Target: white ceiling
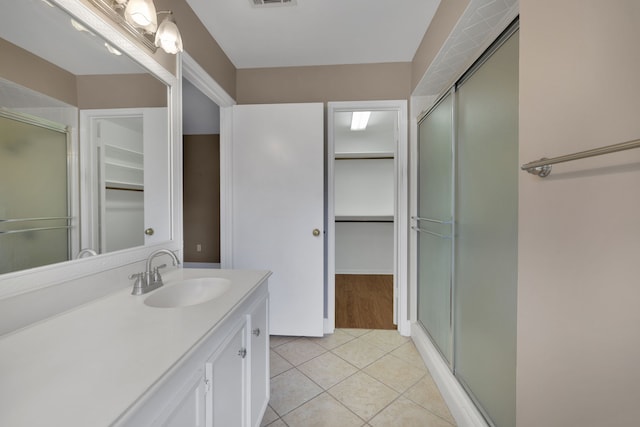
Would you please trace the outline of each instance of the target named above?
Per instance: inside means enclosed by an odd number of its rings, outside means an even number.
[[[84,31],[79,31],[72,26],[71,19],[66,13],[55,7],[50,6],[41,0],[3,1],[0,17],[0,37],[76,75],[141,73],[146,72],[143,68],[125,55],[117,56],[109,53],[105,47],[104,40],[92,33]]]
[[[394,62],[410,62],[414,55],[441,0],[296,0],[294,5],[253,7],[253,0],[186,0],[235,66],[239,68],[248,68]]]

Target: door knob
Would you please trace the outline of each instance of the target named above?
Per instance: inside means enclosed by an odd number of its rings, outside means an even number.
[[[314,231],[312,232],[313,236],[319,236],[320,234],[320,230],[316,228],[317,229],[312,230]]]
[[[154,234],[154,229],[152,228],[148,228],[144,230],[145,235],[146,235],[150,236]]]

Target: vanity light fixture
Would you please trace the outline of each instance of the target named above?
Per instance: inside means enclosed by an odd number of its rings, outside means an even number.
[[[158,46],[168,53],[173,54],[184,51],[181,36],[171,11],[157,11],[152,0],[88,0],[95,6],[115,21],[131,35],[135,37],[154,53]],[[158,27],[158,14],[169,14]]]
[[[366,129],[371,113],[370,111],[356,111],[352,113],[352,118],[351,125],[350,129],[353,131],[357,131]]]
[[[155,6],[152,0],[130,0],[126,3],[125,10],[125,19],[132,25],[137,28],[140,28],[149,33],[155,33],[157,29],[157,15]],[[116,1],[121,5],[124,3]]]

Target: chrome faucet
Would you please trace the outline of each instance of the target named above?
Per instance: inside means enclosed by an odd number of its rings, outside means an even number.
[[[141,295],[151,291],[160,287],[163,285],[162,278],[158,270],[167,266],[165,263],[152,269],[152,260],[156,257],[164,254],[169,255],[172,259],[173,266],[179,265],[180,262],[176,255],[171,251],[167,249],[160,249],[151,253],[147,259],[146,264],[146,270],[143,272],[130,275],[129,278],[135,280],[132,292],[132,295]]]
[[[85,248],[80,251],[76,257],[76,259],[79,259],[85,256],[85,255],[90,256],[96,256],[97,254],[98,253],[94,250],[90,248]]]

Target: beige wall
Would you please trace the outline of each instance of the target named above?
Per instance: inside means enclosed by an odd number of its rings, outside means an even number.
[[[541,179],[525,173],[520,174],[519,277],[518,300],[517,427],[592,426],[638,426],[640,415],[640,149],[556,166],[550,177]],[[636,0],[520,0],[521,16],[520,113],[520,161],[525,162],[640,138],[640,48],[640,3]]]
[[[127,75],[89,75],[77,77],[78,97],[77,108],[84,109],[134,108],[141,107],[167,107],[167,87],[150,74],[129,74]]]
[[[77,93],[76,80],[74,75],[3,39],[0,40],[0,77],[72,105],[76,105],[77,99]]]
[[[219,147],[220,135],[184,135],[183,142],[184,153],[183,157],[184,169],[183,195],[184,213],[184,262],[220,263],[220,170],[219,166],[220,152]],[[201,244],[201,252],[196,251],[197,244]]]
[[[411,90],[413,91],[416,87],[439,51],[468,5],[471,0],[442,0],[415,54],[412,62],[411,81]]]
[[[244,69],[237,70],[237,103],[244,104],[344,101],[409,99],[410,91],[410,81],[411,63],[384,63],[382,64],[348,65],[297,67]]]

